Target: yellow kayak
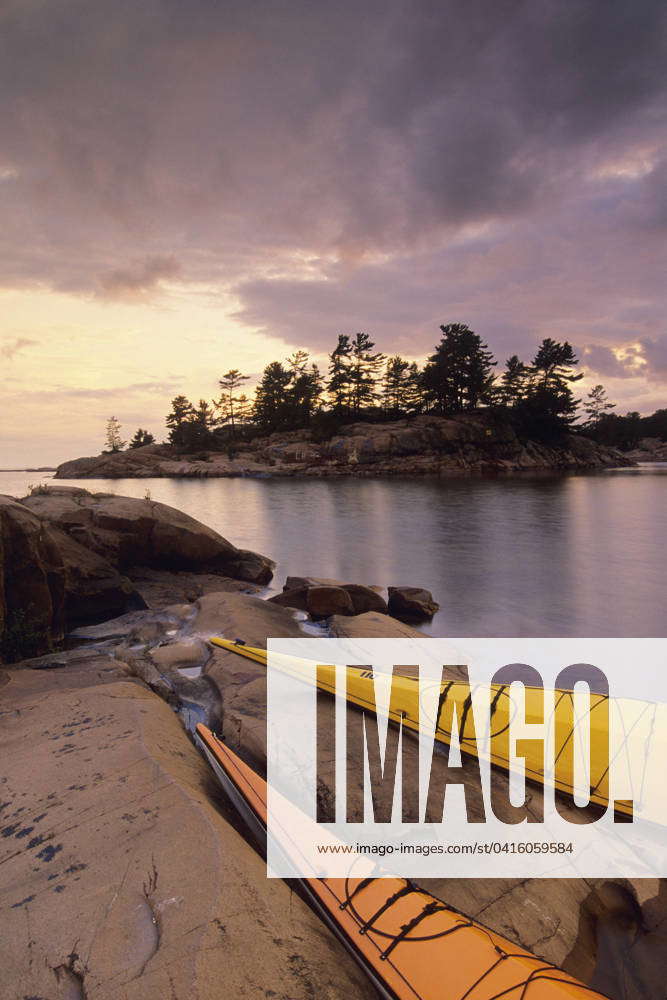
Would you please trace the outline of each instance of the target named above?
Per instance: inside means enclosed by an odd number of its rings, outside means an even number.
[[[574,734],[578,724],[590,728],[591,786],[589,792],[590,801],[606,809],[609,804],[609,731],[610,700],[607,695],[591,693],[590,698],[590,717],[575,720],[573,691],[557,690],[550,724],[555,730],[556,764],[553,774],[546,774],[538,741],[524,741],[526,778],[542,785],[548,784],[570,795],[574,793]],[[441,686],[437,704],[437,717],[434,735],[436,740],[448,745],[455,726],[461,751],[486,760],[507,771],[514,765],[510,758],[509,727],[516,710],[508,685],[492,685],[491,732],[486,734],[476,733],[474,716],[470,709],[470,687],[465,681],[451,680]],[[419,732],[420,700],[419,679],[413,667],[398,668],[394,671],[388,715],[391,720]],[[372,712],[376,711],[374,674],[369,668],[348,667],[346,697],[348,701]],[[525,687],[525,723],[541,724],[545,721],[543,689]],[[213,637],[210,641],[215,645],[266,666],[267,652],[239,641]],[[275,659],[282,670],[309,683],[313,683],[313,662],[276,654]],[[336,666],[318,664],[315,675],[318,688],[333,694],[336,690]],[[633,816],[633,801],[614,800],[615,812]],[[646,703],[646,708],[655,711],[657,707]],[[635,813],[639,803],[634,801]]]

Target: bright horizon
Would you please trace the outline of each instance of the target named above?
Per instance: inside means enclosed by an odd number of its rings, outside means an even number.
[[[13,0],[0,16],[3,43],[0,135],[0,369],[2,373],[0,468],[49,465],[102,450],[106,420],[114,413],[128,439],[140,425],[162,440],[172,397],[212,400],[222,373],[236,367],[256,380],[265,365],[305,347],[322,366],[339,333],[368,332],[382,352],[422,361],[438,340],[440,323],[466,322],[487,342],[501,366],[515,352],[528,362],[544,336],[573,343],[586,373],[576,395],[601,381],[617,410],[648,413],[667,405],[667,344],[664,285],[667,155],[660,3],[568,5],[539,0],[532,5],[371,3],[361,13],[356,5],[252,4],[120,4],[113,19],[100,7]]]

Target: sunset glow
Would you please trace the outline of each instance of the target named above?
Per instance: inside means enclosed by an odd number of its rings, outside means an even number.
[[[528,359],[543,336],[572,341],[587,371],[583,389],[601,380],[619,407],[648,413],[665,403],[667,348],[664,325],[664,115],[658,101],[666,84],[659,37],[647,8],[637,17],[627,5],[606,6],[604,20],[595,21],[596,5],[576,9],[541,2],[543,27],[521,7],[459,10],[453,30],[444,8],[421,19],[412,4],[370,4],[360,13],[343,6],[196,3],[178,8],[170,3],[99,5],[12,3],[0,17],[3,41],[0,273],[0,353],[3,382],[0,464],[49,463],[100,449],[105,419],[113,411],[130,434],[140,423],[161,438],[172,395],[213,398],[221,372],[234,366],[255,377],[266,363],[303,346],[322,362],[340,332],[368,331],[382,350],[420,360],[433,348],[440,322],[465,321],[484,337],[501,363],[514,352]]]

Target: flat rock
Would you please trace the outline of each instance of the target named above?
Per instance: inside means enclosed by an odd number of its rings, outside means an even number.
[[[359,586],[377,593],[381,592],[382,588],[376,585],[362,584],[352,584],[332,578],[309,577],[289,575],[286,579],[283,590],[286,591],[303,587],[316,586],[333,586],[345,588]]]
[[[175,572],[147,567],[133,567],[130,571],[130,577],[135,587],[150,608],[154,610],[168,610],[175,601],[191,606],[197,599],[207,593],[224,592],[256,593],[260,588],[255,584],[212,573],[200,573],[184,571]]]
[[[218,647],[212,647],[212,655],[205,668],[206,676],[211,678],[220,690],[224,705],[224,735],[230,746],[243,754],[248,761],[263,770],[266,762],[266,670],[264,666]],[[296,637],[304,635],[292,613],[287,609],[270,602],[241,594],[208,594],[198,602],[199,612],[193,626],[197,635],[204,637],[219,635],[229,639],[241,639],[249,645],[265,648],[267,637]]]
[[[100,665],[104,670],[109,664],[109,651],[100,652],[99,648],[79,647],[78,648],[54,651],[38,657],[34,657],[12,663],[10,667],[11,671],[25,670],[46,671],[57,670],[79,666],[83,663],[88,664],[95,663]],[[0,676],[3,671],[0,667]],[[5,672],[5,677],[9,676]]]
[[[217,790],[207,765],[188,740],[174,713],[155,696],[111,667],[106,676],[83,668],[62,673],[0,672],[5,709],[0,736],[0,755],[3,762],[0,865],[0,919],[3,926],[1,1000],[32,996],[58,1000],[205,1000],[222,995],[241,998],[277,997],[334,1000],[347,995],[371,1000],[376,994],[342,948],[307,906],[282,881],[266,879],[265,863],[228,821],[239,822]]]
[[[387,615],[376,612],[369,612],[350,618],[335,616],[329,621],[329,630],[332,636],[343,638],[411,638],[415,637],[424,638],[424,634],[409,625]]]

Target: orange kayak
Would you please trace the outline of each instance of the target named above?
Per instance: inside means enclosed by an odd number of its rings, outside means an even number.
[[[369,976],[385,1000],[580,1000],[600,1000],[604,995],[572,978],[566,973],[440,901],[407,879],[393,878],[304,878],[300,881],[313,907]],[[196,739],[228,795],[262,844],[266,840],[267,784],[206,727],[200,724],[196,730]]]

